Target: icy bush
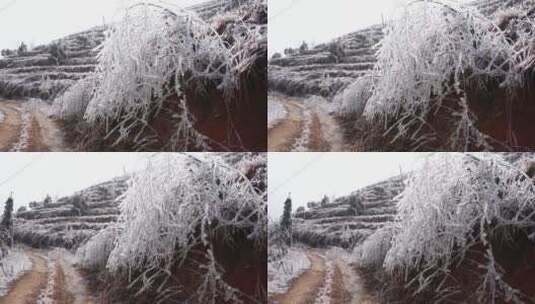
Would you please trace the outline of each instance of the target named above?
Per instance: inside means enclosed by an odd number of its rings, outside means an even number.
[[[385,258],[388,251],[391,247],[392,235],[392,228],[388,225],[377,230],[365,240],[362,244],[355,248],[353,252],[356,261],[360,266],[365,267],[369,267],[378,268],[382,266]]]
[[[238,15],[234,17],[231,40],[218,32],[216,28],[192,12],[184,10],[172,5],[141,3],[128,8],[122,18],[110,31],[99,52],[94,93],[82,84],[70,90],[59,100],[62,105],[74,103],[73,108],[67,107],[67,114],[71,115],[77,112],[91,123],[102,123],[110,133],[115,132],[119,134],[118,142],[141,134],[155,114],[162,110],[164,103],[172,96],[178,96],[176,121],[176,129],[172,144],[202,146],[205,139],[193,129],[193,121],[186,108],[185,89],[192,86],[197,90],[203,90],[212,84],[226,97],[234,95],[239,85],[239,75],[250,67],[256,58],[255,47],[262,36],[260,30],[245,25]],[[91,95],[85,108],[87,93]]]
[[[495,258],[493,244],[511,239],[514,231],[522,231],[527,234],[535,228],[535,186],[533,180],[517,167],[503,160],[500,155],[488,154],[473,154],[434,154],[427,159],[423,167],[411,177],[398,205],[398,212],[392,228],[391,248],[388,249],[388,235],[386,230],[381,230],[365,243],[361,249],[367,263],[380,264],[377,260],[365,256],[375,253],[382,255],[387,248],[383,266],[388,273],[403,273],[410,284],[416,284],[418,293],[434,283],[440,282],[448,277],[451,269],[465,258],[466,254],[476,246],[482,246],[485,259],[480,266],[483,272],[483,277],[480,288],[477,293],[481,302],[492,303],[499,295],[519,303],[518,292],[504,281],[501,269]]]
[[[82,118],[89,103],[93,95],[96,82],[95,77],[91,76],[79,81],[69,88],[60,96],[55,99],[53,104],[55,112],[62,118],[66,119],[71,118]]]
[[[334,99],[335,104],[337,104],[342,115],[355,115],[357,118],[361,116],[365,110],[368,99],[372,96],[373,81],[371,77],[363,76],[356,81],[341,92],[336,95]]]
[[[390,126],[398,136],[416,136],[407,132],[417,129],[428,123],[428,115],[442,109],[450,110],[455,130],[451,136],[449,146],[458,149],[468,149],[468,143],[489,149],[488,138],[477,129],[475,119],[469,109],[467,91],[484,90],[495,83],[510,92],[522,84],[525,69],[533,64],[533,49],[527,41],[533,37],[534,23],[528,19],[523,19],[518,40],[512,40],[489,19],[472,8],[453,4],[445,1],[416,1],[406,7],[402,15],[385,28],[385,38],[378,44],[377,61],[373,73],[374,81],[372,93],[368,95],[369,86],[355,84],[352,100],[347,101],[356,104],[354,108],[360,109],[362,104],[366,104],[365,117],[370,120],[376,118],[385,120],[396,119]]]
[[[204,256],[206,262],[198,261],[205,272],[198,294],[201,303],[212,303],[218,297],[235,300],[238,292],[222,280],[222,272],[213,253],[213,242],[215,234],[227,241],[232,242],[232,231],[239,230],[247,233],[247,238],[260,244],[266,238],[266,216],[265,189],[261,189],[253,183],[254,179],[246,177],[245,173],[227,165],[221,158],[211,154],[199,158],[189,155],[173,155],[169,154],[153,158],[146,168],[131,178],[129,187],[120,206],[121,213],[117,225],[117,237],[112,241],[111,231],[104,231],[89,241],[87,245],[79,251],[86,265],[99,265],[105,257],[96,252],[104,247],[107,251],[112,248],[106,263],[108,271],[117,274],[128,274],[141,272],[140,276],[130,278],[134,282],[142,282],[141,292],[146,288],[154,287],[155,281],[172,273],[173,269],[188,259],[192,259],[193,251],[205,252]],[[250,159],[245,162],[265,166],[265,155],[260,155],[254,160]]]
[[[117,228],[112,225],[101,231],[94,236],[85,244],[77,250],[76,255],[81,266],[87,269],[103,269],[106,265],[110,254],[114,247],[116,238],[118,234]]]
[[[28,257],[21,248],[16,248],[7,252],[5,256],[0,256],[0,297],[4,296],[7,292],[9,290],[10,284],[18,278],[25,272],[32,268],[32,263]]]

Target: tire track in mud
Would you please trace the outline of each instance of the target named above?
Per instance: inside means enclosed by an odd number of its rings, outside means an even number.
[[[324,112],[319,105],[311,106],[304,101],[288,97],[271,97],[278,99],[281,104],[285,107],[287,114],[285,118],[280,120],[275,126],[268,130],[268,150],[274,152],[307,151],[316,151],[320,152],[335,151],[342,151],[344,148],[342,137],[342,133],[338,125],[330,115]]]
[[[34,102],[22,102],[4,101],[0,100],[0,110],[3,114],[3,121],[0,125],[0,151],[23,152],[67,151],[66,146],[64,145],[62,133],[55,121],[54,121],[45,114],[42,106]]]
[[[0,304],[27,304],[32,303],[43,304],[47,303],[62,304],[97,304],[95,298],[90,296],[84,280],[76,269],[63,258],[61,251],[57,252],[53,251],[45,252],[34,250],[27,250],[26,253],[32,262],[32,269],[23,275],[13,283],[8,292],[4,297],[0,297]]]
[[[311,263],[311,267],[297,278],[293,280],[287,292],[283,294],[274,295],[270,299],[270,304],[376,304],[380,303],[365,290],[360,278],[351,265],[340,258],[323,255],[315,251],[309,251],[306,253]]]

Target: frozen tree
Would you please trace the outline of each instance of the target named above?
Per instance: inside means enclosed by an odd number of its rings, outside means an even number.
[[[426,160],[422,169],[412,175],[398,203],[398,211],[394,223],[377,231],[364,242],[356,251],[364,265],[381,265],[387,273],[394,275],[396,273],[404,277],[408,285],[414,287],[417,293],[436,287],[435,293],[446,292],[444,283],[451,274],[451,269],[464,261],[469,252],[480,249],[484,257],[477,266],[482,275],[479,287],[475,292],[480,302],[495,303],[497,298],[504,298],[516,303],[522,303],[521,294],[505,281],[503,270],[496,257],[496,244],[506,244],[515,238],[520,233],[532,238],[535,227],[535,183],[523,169],[506,161],[496,154],[455,154],[446,153],[433,155]]]
[[[56,107],[61,115],[81,116],[91,124],[105,127],[107,134],[118,134],[115,144],[134,138],[136,144],[144,144],[148,138],[143,138],[145,132],[153,130],[147,127],[153,118],[166,106],[165,102],[176,97],[173,107],[174,131],[169,144],[170,148],[177,150],[192,146],[202,148],[206,146],[205,138],[193,128],[193,120],[186,105],[186,90],[193,86],[198,92],[213,86],[219,91],[226,101],[232,98],[239,88],[239,76],[251,67],[259,55],[255,48],[264,37],[259,28],[250,26],[244,22],[239,10],[232,15],[224,17],[234,20],[230,38],[193,12],[179,8],[173,4],[154,3],[144,2],[131,6],[109,32],[98,54],[98,66],[92,80],[73,87],[55,101]],[[246,5],[253,6],[262,1],[249,1]]]
[[[304,41],[303,41],[299,48],[299,52],[302,53],[306,52],[307,50],[308,52],[308,44]]]
[[[11,229],[12,225],[13,202],[13,200],[10,196],[5,203],[4,207],[4,211],[2,216],[2,220],[0,224],[4,229]]]
[[[328,196],[326,195],[324,195],[324,196],[320,202],[320,206],[324,207],[325,206],[329,204],[330,200]]]
[[[9,197],[5,203],[4,207],[4,211],[2,216],[2,220],[0,223],[0,234],[2,234],[0,237],[3,238],[3,241],[6,242],[9,247],[11,247],[13,242],[12,238],[13,226],[13,201],[12,197]]]
[[[409,137],[416,142],[423,142],[433,137],[428,134],[424,134],[423,127],[430,122],[428,116],[440,110],[447,112],[452,122],[450,138],[447,145],[456,150],[468,150],[470,146],[477,146],[484,149],[491,149],[489,138],[478,130],[475,118],[469,107],[468,92],[476,92],[486,90],[497,83],[498,87],[506,90],[509,101],[513,103],[512,92],[522,84],[528,68],[533,66],[535,58],[533,51],[533,33],[535,26],[533,20],[525,16],[517,21],[516,39],[510,39],[505,31],[500,30],[493,20],[486,17],[473,8],[444,1],[415,1],[408,5],[400,17],[385,28],[385,38],[378,44],[377,62],[370,78],[374,85],[359,80],[343,94],[352,96],[340,96],[346,109],[360,113],[365,106],[364,114],[367,119],[384,121],[390,131],[394,132],[395,138]]]
[[[255,242],[261,247],[267,236],[267,217],[265,189],[255,178],[246,176],[254,165],[257,169],[266,165],[265,155],[258,154],[231,167],[219,157],[209,154],[199,158],[191,155],[175,155],[169,154],[154,157],[145,169],[133,176],[120,207],[120,216],[116,225],[98,234],[78,251],[84,265],[92,266],[105,264],[109,272],[126,277],[134,284],[138,281],[141,285],[139,292],[149,288],[158,288],[157,282],[163,278],[166,282],[174,270],[184,265],[185,261],[193,259],[203,271],[197,295],[201,303],[215,303],[219,297],[228,301],[237,301],[238,291],[223,281],[222,273],[213,250],[216,232],[220,239],[230,241],[235,230],[244,231],[248,240]],[[259,174],[265,178],[262,170],[254,170]],[[203,248],[202,257],[199,258],[199,248]],[[139,274],[131,277],[132,272]],[[244,171],[235,168],[244,168]]]
[[[284,208],[283,213],[281,217],[280,224],[281,229],[288,232],[289,237],[290,236],[288,240],[287,239],[288,244],[291,244],[292,226],[292,201],[289,195],[285,202],[284,203]]]
[[[19,56],[23,56],[27,51],[28,49],[27,45],[23,42],[22,41],[17,51],[17,53]]]

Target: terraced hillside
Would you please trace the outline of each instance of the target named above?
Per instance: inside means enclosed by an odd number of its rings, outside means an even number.
[[[288,56],[269,60],[269,89],[293,96],[320,95],[324,97],[332,97],[371,69],[375,63],[375,45],[383,38],[382,25],[375,25],[370,27],[347,34],[334,40],[330,43],[321,44],[310,50],[300,52],[297,48],[294,54]],[[477,0],[471,3],[486,15],[492,15],[498,10],[514,6],[516,7],[533,3],[531,0]],[[339,44],[343,50],[343,54],[336,51],[333,43]]]
[[[348,34],[339,38],[337,43],[343,47],[343,55],[331,51],[332,47],[329,43],[319,45],[310,50],[286,57],[271,60],[269,64],[269,89],[292,95],[313,95],[332,96],[339,90],[344,88],[373,67],[375,60],[375,52],[374,45],[378,43],[382,37],[382,26],[372,26],[372,27]]]
[[[96,47],[104,41],[106,27],[100,26],[56,40],[47,45],[38,46],[30,50],[22,52],[16,52],[12,55],[0,60],[0,96],[11,99],[30,97],[44,99],[50,99],[63,90],[86,76],[94,70],[96,63]]]
[[[396,196],[403,191],[405,176],[396,176],[385,181],[365,187],[345,196],[336,199],[331,203],[322,206],[321,203],[309,203],[309,210],[294,214],[294,235],[297,240],[313,247],[337,246],[346,248],[350,248],[362,241],[377,229],[381,227],[387,222],[392,221],[396,213]]]
[[[82,190],[69,196],[63,197],[54,202],[34,202],[30,203],[31,210],[16,213],[15,225],[15,239],[35,247],[56,246],[70,248],[76,246],[110,224],[116,221],[119,211],[118,206],[121,200],[121,195],[127,190],[127,177],[120,177],[107,182],[101,183]]]

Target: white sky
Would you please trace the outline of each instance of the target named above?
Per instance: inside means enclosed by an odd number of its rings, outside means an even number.
[[[47,43],[70,34],[86,30],[92,27],[113,21],[116,17],[120,16],[121,8],[126,7],[135,1],[129,0],[0,0],[0,49],[13,49],[18,47],[23,40],[29,47]],[[186,7],[206,0],[167,0],[166,2],[180,5]]]
[[[283,204],[291,191],[292,205],[294,211],[300,206],[306,206],[307,202],[320,200],[325,195],[333,198],[348,194],[365,186],[382,181],[401,172],[405,173],[414,170],[421,162],[427,153],[268,153],[268,211],[271,219],[278,220],[282,214]]]
[[[404,6],[407,0],[268,0],[269,10],[268,36],[269,42],[269,57],[275,52],[280,52],[289,47],[297,47],[305,40],[309,45],[323,43],[348,33],[376,24],[380,24],[383,19],[389,20],[399,8]]]
[[[21,206],[27,205],[30,201],[39,201],[44,199],[48,193],[53,197],[69,195],[77,191],[98,183],[103,182],[122,175],[126,172],[133,172],[145,167],[147,159],[155,153],[0,153],[0,213],[3,212],[3,206],[12,190],[16,210]],[[17,175],[9,178],[25,167],[27,167]],[[4,183],[6,179],[10,180]]]

